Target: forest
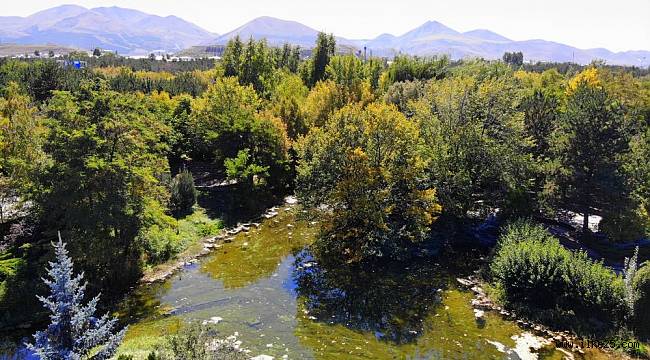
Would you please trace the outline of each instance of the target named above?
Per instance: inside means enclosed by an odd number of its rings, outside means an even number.
[[[643,346],[624,355],[647,358],[650,310],[650,201],[650,71],[595,62],[587,66],[574,64],[522,63],[520,54],[505,54],[502,60],[398,56],[391,60],[340,53],[333,36],[321,33],[309,58],[304,58],[298,46],[271,47],[264,41],[231,39],[219,61],[128,60],[115,55],[69,54],[69,59],[88,61],[81,70],[53,60],[0,59],[0,339],[0,351],[14,352],[23,343],[42,359],[115,358],[126,327],[132,319],[120,316],[118,306],[147,275],[231,227],[249,221],[293,194],[298,198],[299,219],[319,224],[313,242],[293,252],[316,262],[320,269],[297,281],[316,284],[307,297],[314,300],[314,313],[334,311],[330,276],[368,273],[387,274],[397,267],[406,276],[435,278],[439,264],[471,264],[490,300],[528,320],[585,337],[637,339]],[[149,359],[246,358],[237,343],[229,337],[205,350],[211,329],[188,326],[169,339],[166,351],[148,348]],[[359,326],[361,330],[381,328],[388,340],[400,344],[417,340],[395,329],[393,323]],[[80,329],[94,331],[92,341]],[[96,310],[112,317],[93,317]],[[122,350],[119,359],[134,358]]]

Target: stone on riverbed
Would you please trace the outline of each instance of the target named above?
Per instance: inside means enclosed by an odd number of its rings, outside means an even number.
[[[471,281],[466,279],[459,278],[455,279],[462,285],[468,287],[470,287],[475,284]]]
[[[209,320],[205,320],[201,323],[204,325],[209,324],[217,324],[223,320],[223,318],[217,316],[213,316],[215,317],[211,317]]]
[[[278,215],[278,212],[276,211],[269,211],[263,215],[264,218],[269,219],[270,219]]]
[[[475,309],[474,310],[474,314],[476,321],[483,321],[484,319],[485,312],[483,310]]]
[[[269,355],[262,354],[251,358],[251,360],[272,360],[275,358]]]
[[[294,204],[298,203],[298,199],[294,196],[287,196],[285,199],[285,203],[293,205]]]

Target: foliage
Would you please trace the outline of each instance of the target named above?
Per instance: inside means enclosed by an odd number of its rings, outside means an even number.
[[[299,76],[292,74],[283,74],[280,79],[271,96],[270,107],[270,112],[275,116],[281,119],[287,129],[287,133],[290,139],[295,139],[301,135],[305,135],[309,131],[305,107],[306,98],[309,92]]]
[[[316,253],[322,258],[346,262],[359,262],[386,257],[402,258],[409,245],[423,241],[427,235],[428,227],[441,209],[435,200],[435,191],[420,183],[425,167],[417,152],[419,134],[418,129],[393,107],[381,104],[370,104],[365,110],[358,106],[349,106],[341,110],[321,129],[312,130],[299,146],[300,162],[298,169],[298,193],[308,207],[324,205],[331,210],[315,246]]]
[[[38,296],[40,300],[51,313],[50,317],[51,322],[45,331],[39,331],[34,335],[35,343],[27,345],[29,349],[38,355],[42,359],[108,359],[114,354],[124,335],[126,328],[115,333],[116,319],[110,319],[108,315],[98,318],[94,315],[99,298],[95,297],[86,306],[82,303],[85,292],[86,284],[81,284],[83,274],[73,277],[73,263],[59,235],[59,242],[54,245],[56,256],[56,262],[50,264],[48,271],[49,279],[43,280],[50,289],[50,295],[46,297]]]
[[[530,144],[524,133],[523,114],[517,110],[520,99],[513,78],[508,73],[495,77],[488,77],[481,82],[477,77],[458,76],[429,84],[422,99],[413,105],[414,117],[421,129],[424,144],[423,152],[429,162],[428,175],[430,183],[436,188],[443,207],[448,214],[461,218],[473,215],[482,215],[497,208],[521,214],[532,210],[529,199],[531,184],[531,158],[528,152]]]
[[[450,62],[448,57],[444,56],[440,57],[419,57],[397,56],[390,65],[387,70],[387,85],[399,82],[418,80],[426,80],[435,79],[439,80],[445,77],[447,68]]]
[[[625,315],[631,319],[634,316],[635,304],[638,298],[638,293],[635,288],[633,283],[637,273],[638,267],[638,257],[639,249],[640,248],[636,247],[633,256],[630,258],[625,258],[624,261],[623,276],[625,295],[624,300],[629,312]]]
[[[503,289],[506,301],[512,303],[521,303],[540,309],[553,309],[563,311],[572,311],[579,316],[589,316],[611,321],[621,320],[624,309],[624,285],[622,279],[599,263],[593,261],[583,252],[572,252],[566,249],[542,227],[528,222],[515,222],[506,228],[499,241],[497,251],[490,265],[491,273],[498,286]]]
[[[220,221],[210,219],[202,208],[197,208],[194,212],[178,220],[165,214],[165,209],[158,203],[149,203],[143,215],[143,224],[137,239],[142,249],[142,257],[146,265],[156,265],[169,260],[199,241],[208,236],[213,236],[218,234],[222,226]]]
[[[341,90],[332,80],[326,80],[316,84],[309,93],[305,102],[304,108],[306,119],[307,127],[322,127],[327,121],[330,116],[337,110],[343,107],[345,103]]]
[[[161,138],[170,129],[157,120],[143,105],[138,96],[113,92],[106,89],[104,83],[86,83],[82,90],[76,93],[55,92],[47,107],[49,133],[44,145],[44,150],[51,160],[47,167],[34,178],[36,184],[30,194],[44,229],[59,229],[68,239],[73,254],[85,254],[78,257],[82,267],[86,269],[93,285],[110,292],[120,290],[138,276],[140,251],[135,240],[143,225],[142,216],[148,203],[167,203],[167,190],[158,180],[167,172],[168,166],[163,155],[167,148]]]
[[[513,65],[520,66],[523,64],[524,57],[522,52],[505,52],[502,58],[505,63]]]
[[[553,133],[552,151],[554,158],[549,178],[545,188],[548,197],[562,208],[580,213],[584,216],[583,231],[588,231],[588,218],[591,213],[615,213],[622,210],[628,202],[628,194],[622,169],[622,155],[628,151],[628,139],[624,131],[622,109],[601,87],[591,85],[588,80],[581,80],[569,96],[566,111],[560,118],[557,129]]]
[[[214,330],[205,325],[196,322],[188,325],[175,335],[168,336],[168,343],[169,355],[162,357],[177,360],[242,360],[250,358],[247,356],[248,350],[240,348],[241,342],[233,336],[223,339],[218,339]]]
[[[546,158],[550,157],[549,150],[550,146],[549,141],[557,123],[559,100],[555,95],[547,91],[537,89],[531,94],[524,97],[521,102],[520,106],[524,114],[526,134],[535,142],[531,153],[537,158]]]
[[[242,180],[240,185],[253,188],[254,175],[259,175],[264,182],[272,188],[276,188],[286,185],[288,154],[288,140],[285,127],[281,120],[266,113],[258,111],[261,106],[260,101],[252,87],[245,87],[238,84],[235,78],[218,79],[200,99],[193,104],[192,117],[192,128],[196,138],[198,157],[211,160],[225,168],[228,164],[231,171],[230,176]],[[250,172],[245,169],[257,171]]]
[[[191,173],[186,169],[185,169],[176,175],[172,181],[171,188],[170,207],[178,217],[184,215],[191,213],[192,208],[197,200],[197,191],[194,184],[194,179]]]
[[[326,70],[331,58],[335,55],[336,49],[336,40],[332,34],[328,35],[322,32],[318,34],[315,47],[312,52],[312,56],[309,65],[309,72],[307,75],[306,82],[311,88],[320,81],[325,79],[326,74]]]
[[[15,202],[20,190],[26,190],[30,185],[30,174],[44,165],[45,158],[41,148],[45,135],[45,128],[42,120],[36,113],[36,109],[29,104],[29,98],[21,94],[17,83],[11,82],[4,90],[4,96],[0,98],[0,205],[0,222],[4,223],[6,219],[5,209],[11,209],[11,204]]]
[[[423,82],[418,80],[414,80],[412,81],[396,82],[389,87],[384,96],[385,102],[396,105],[399,110],[407,115],[411,116],[413,115],[409,108],[409,104],[411,101],[415,101],[419,99],[423,96],[425,86]]]
[[[173,75],[165,76],[161,76],[161,73],[151,72],[134,72],[129,68],[118,68],[116,73],[110,72],[105,68],[98,72],[106,74],[111,88],[120,92],[141,92],[145,93],[160,92],[166,92],[173,95],[188,94],[192,96],[197,96],[203,93],[207,89],[209,82],[204,76],[196,72],[181,72]]]
[[[633,138],[630,143],[630,152],[624,163],[624,169],[630,184],[632,200],[637,205],[636,214],[632,215],[635,220],[636,226],[631,227],[633,229],[637,229],[641,228],[646,234],[650,234],[650,162],[647,161],[650,159],[650,128],[646,128],[645,131],[642,131]]]
[[[650,305],[650,267],[647,262],[637,272],[633,280],[633,285],[638,296],[634,305],[634,314],[633,325],[638,335],[646,339],[650,338],[650,312],[647,311]]]

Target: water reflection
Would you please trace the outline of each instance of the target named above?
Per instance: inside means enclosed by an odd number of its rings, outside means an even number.
[[[313,240],[317,227],[303,221],[295,221],[293,210],[284,208],[278,209],[279,215],[261,227],[253,226],[249,232],[237,234],[231,241],[213,252],[209,260],[203,263],[201,270],[209,274],[215,279],[223,281],[224,287],[228,289],[235,289],[251,285],[260,280],[271,275],[286,256],[290,254],[294,249],[300,249]]]
[[[334,324],[342,324],[351,329],[373,333],[377,339],[387,340],[399,344],[413,342],[425,332],[424,320],[434,308],[440,305],[441,287],[445,284],[437,269],[428,259],[419,259],[406,264],[395,263],[382,265],[381,269],[367,269],[356,267],[323,268],[308,250],[304,250],[296,256],[296,262],[293,276],[297,285],[296,292],[303,302],[304,308],[314,320]]]

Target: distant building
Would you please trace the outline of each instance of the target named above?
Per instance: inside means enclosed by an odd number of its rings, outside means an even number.
[[[87,67],[87,65],[86,61],[76,60],[57,60],[57,63],[66,68],[70,68],[70,67],[78,69],[82,69]]]

